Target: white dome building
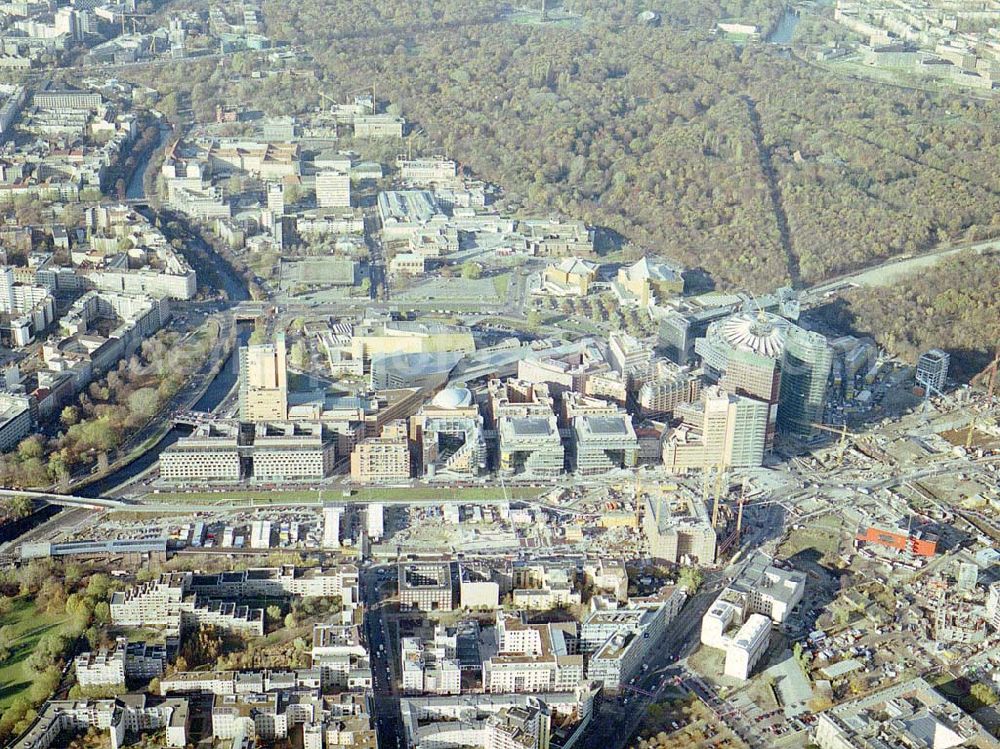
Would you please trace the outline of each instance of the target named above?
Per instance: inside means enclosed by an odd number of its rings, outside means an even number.
[[[443,410],[455,410],[468,407],[472,404],[472,394],[469,389],[462,387],[448,387],[439,392],[431,401],[431,405],[435,408]]]

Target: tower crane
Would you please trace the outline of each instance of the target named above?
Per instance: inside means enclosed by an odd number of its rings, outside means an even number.
[[[836,467],[838,468],[842,465],[846,446],[848,436],[853,440],[857,440],[861,439],[860,435],[855,434],[848,431],[846,423],[838,427],[818,423],[814,423],[810,425],[817,429],[839,435],[837,443],[837,458]]]

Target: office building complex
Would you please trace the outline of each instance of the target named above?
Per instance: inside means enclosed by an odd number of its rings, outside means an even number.
[[[702,389],[701,371],[679,366],[667,360],[659,360],[654,362],[650,376],[640,387],[637,398],[637,403],[640,415],[644,418],[657,419],[668,419],[673,417],[676,408],[682,404],[696,402]]]
[[[198,481],[232,483],[250,479],[262,481],[301,481],[325,478],[332,473],[335,460],[335,444],[325,436],[321,423],[315,422],[286,422],[273,423],[259,422],[246,429],[232,423],[200,424],[191,435],[180,439],[162,452],[160,459],[160,479],[166,482]]]
[[[325,170],[317,173],[315,189],[317,206],[321,208],[351,207],[351,179],[349,173],[329,170]]]
[[[454,607],[451,563],[445,562],[428,562],[426,563],[400,563],[398,571],[400,609],[404,611],[451,611]]]
[[[286,366],[286,355],[284,333],[278,333],[274,344],[253,344],[240,348],[239,403],[241,421],[251,421],[282,420],[288,417],[288,390]]]
[[[705,337],[695,341],[695,350],[701,357],[707,375],[731,393],[761,401],[768,406],[765,450],[771,450],[776,429],[798,436],[809,437],[815,433],[814,424],[822,422],[829,376],[832,368],[833,352],[824,336],[803,329],[775,314],[759,311],[738,313],[714,322],[708,326]]]
[[[384,426],[380,437],[367,439],[357,445],[351,453],[351,478],[358,482],[369,483],[403,481],[411,477],[412,469],[412,461],[406,423],[404,420],[395,420]]]
[[[501,416],[498,424],[499,442],[499,469],[501,473],[513,475],[524,474],[534,476],[554,476],[560,474],[564,467],[564,452],[555,416],[550,412],[550,416],[520,417]]]
[[[423,475],[429,478],[437,476],[448,477],[475,477],[486,469],[487,454],[483,420],[469,390],[462,388],[446,388],[437,394],[432,401],[411,419],[411,436],[417,445]]]
[[[665,493],[648,495],[644,502],[642,522],[642,528],[651,558],[674,564],[685,563],[712,564],[716,560],[717,534],[711,523],[707,509],[700,498],[689,495],[672,496]]]
[[[805,586],[805,573],[777,568],[765,554],[757,554],[748,561],[733,582],[722,591],[702,620],[701,641],[706,646],[724,650],[726,654],[725,674],[742,680],[746,679],[766,650],[769,642],[771,622],[782,624],[802,598]]]
[[[711,386],[703,391],[700,403],[682,405],[677,410],[683,422],[671,432],[663,447],[663,461],[666,468],[673,473],[683,473],[692,470],[720,467],[746,468],[760,466],[764,456],[768,423],[768,405],[761,401],[728,393],[719,386]]]
[[[817,431],[815,425],[822,424],[823,420],[828,382],[832,367],[833,351],[823,335],[792,326],[786,336],[782,369],[777,422],[778,428],[784,432],[802,437],[812,437]]]
[[[638,461],[639,443],[630,419],[627,414],[622,413],[614,415],[583,415],[573,418],[572,445],[572,462],[574,470],[582,475],[600,474],[615,469],[636,467]]]

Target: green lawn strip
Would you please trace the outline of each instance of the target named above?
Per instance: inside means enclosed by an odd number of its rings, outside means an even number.
[[[333,489],[320,492],[316,490],[247,490],[212,492],[163,492],[147,494],[144,498],[145,503],[156,502],[170,503],[185,502],[217,503],[222,504],[238,501],[246,502],[252,500],[257,504],[280,504],[286,502],[317,502],[321,500],[348,500],[353,502],[376,501],[439,500],[443,501],[466,500],[499,500],[504,498],[504,490],[498,487],[386,487],[356,488],[351,491],[350,497],[345,496],[342,491]],[[508,487],[506,494],[509,499],[534,499],[541,493],[540,489],[533,487]]]
[[[14,699],[30,687],[37,675],[27,666],[27,660],[34,650],[42,636],[49,633],[59,633],[69,628],[70,618],[63,614],[38,613],[35,602],[25,597],[19,597],[14,600],[14,605],[10,613],[0,618],[0,626],[10,627],[15,637],[10,657],[0,665],[0,714],[8,707]]]

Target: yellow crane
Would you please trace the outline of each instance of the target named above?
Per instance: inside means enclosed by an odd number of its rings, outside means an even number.
[[[848,431],[846,423],[839,426],[832,426],[813,422],[812,426],[817,429],[839,435],[837,443],[837,457],[836,468],[842,465],[846,447],[847,438],[849,437],[853,440],[861,439],[860,435],[855,434]]]

